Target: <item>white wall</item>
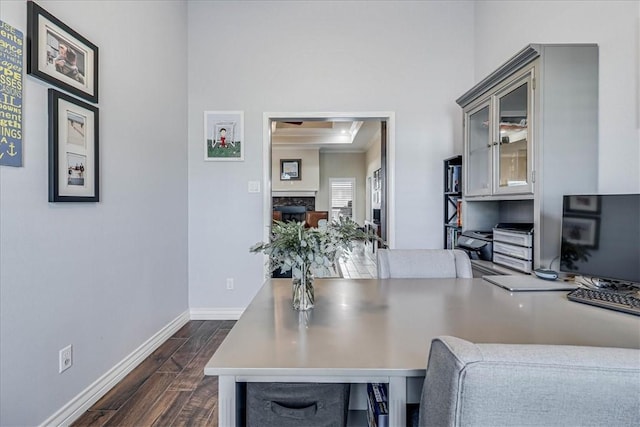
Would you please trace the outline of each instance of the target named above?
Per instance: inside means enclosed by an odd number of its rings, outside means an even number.
[[[47,203],[47,85],[25,74],[24,109],[24,168],[0,167],[0,426],[34,426],[45,420],[167,324],[187,309],[187,282],[186,39],[186,6],[182,1],[144,2],[103,1],[99,2],[41,1],[37,3],[100,47],[99,103],[100,115],[100,203]],[[26,33],[26,2],[19,0],[1,0],[0,19]],[[63,374],[58,374],[58,350],[72,343],[75,364]]]
[[[599,192],[606,193],[640,192],[640,115],[639,109],[640,83],[640,1],[480,1],[476,3],[475,59],[476,81],[479,81],[529,43],[598,43],[599,49]]]
[[[262,179],[262,112],[331,112],[394,111],[396,115],[396,199],[397,247],[441,247],[441,171],[442,159],[461,151],[461,113],[454,100],[473,84],[473,2],[270,2],[224,2],[189,2],[189,299],[191,307],[245,307],[263,282],[263,256],[248,253],[248,248],[263,237],[262,194],[247,192],[247,181]],[[244,110],[246,143],[244,163],[202,162],[202,110]],[[235,291],[226,291],[225,279],[235,277]]]

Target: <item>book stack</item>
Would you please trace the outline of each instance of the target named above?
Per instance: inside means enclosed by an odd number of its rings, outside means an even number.
[[[368,397],[367,404],[367,411],[368,427],[388,427],[389,423],[388,398],[386,383],[367,383],[367,393]]]
[[[460,230],[456,228],[447,228],[446,233],[446,249],[453,249],[457,248],[458,244],[458,241],[461,234]]]
[[[445,191],[449,193],[456,193],[461,192],[461,179],[462,165],[449,165],[448,167],[447,182],[446,186]]]

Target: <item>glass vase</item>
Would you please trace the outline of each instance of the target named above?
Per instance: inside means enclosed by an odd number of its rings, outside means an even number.
[[[313,276],[311,273],[310,269],[303,265],[301,269],[301,277],[293,277],[292,282],[292,302],[294,310],[304,311],[312,309],[314,306],[314,295]]]

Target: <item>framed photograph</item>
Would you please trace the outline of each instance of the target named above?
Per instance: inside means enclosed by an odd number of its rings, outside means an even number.
[[[244,161],[243,120],[243,111],[204,111],[204,159],[207,161]]]
[[[572,196],[569,196],[569,203],[566,211],[588,214],[599,214],[601,209],[600,204],[600,196],[594,195],[576,195]]]
[[[49,109],[49,202],[99,202],[99,113],[98,108],[50,88],[48,93]]]
[[[280,176],[280,180],[301,180],[301,159],[280,159],[280,166],[281,171]]]
[[[569,243],[582,246],[588,248],[597,249],[599,241],[599,218],[581,217],[566,217],[565,215],[564,219],[562,239]]]
[[[32,1],[27,2],[27,73],[77,96],[94,103],[98,103],[98,48],[92,43],[38,5]]]

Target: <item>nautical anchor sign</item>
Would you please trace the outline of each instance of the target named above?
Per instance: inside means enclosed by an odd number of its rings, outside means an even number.
[[[22,166],[22,104],[23,82],[23,58],[24,48],[23,33],[2,21],[0,21],[0,165],[13,166],[18,167]]]

